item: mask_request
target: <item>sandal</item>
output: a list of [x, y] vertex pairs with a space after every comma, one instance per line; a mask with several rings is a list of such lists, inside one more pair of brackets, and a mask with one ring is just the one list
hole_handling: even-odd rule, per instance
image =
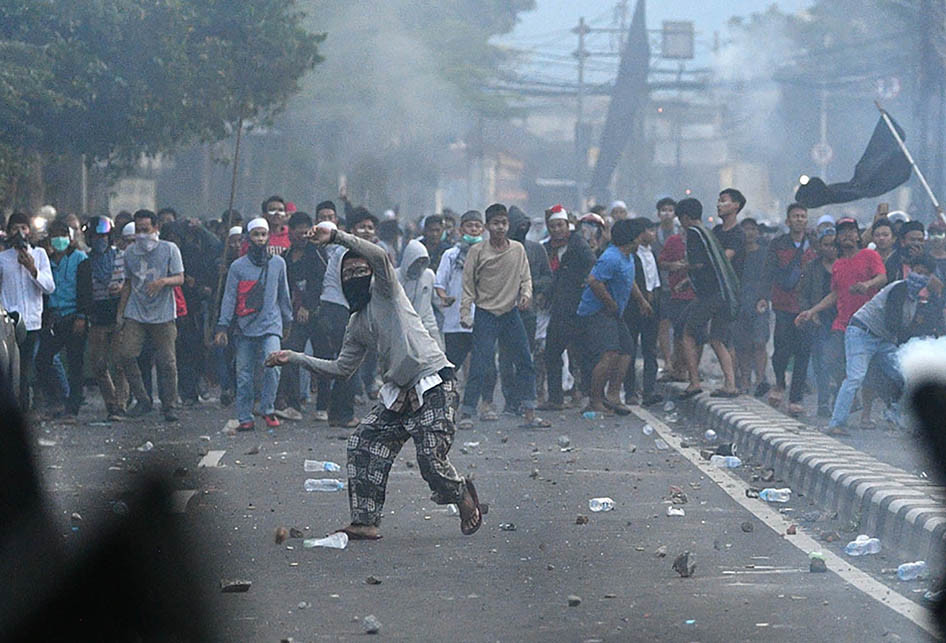
[[352, 525], [338, 530], [333, 533], [345, 533], [351, 541], [358, 540], [367, 540], [374, 541], [382, 539], [384, 537], [379, 533], [373, 536], [363, 534], [363, 533], [352, 530]]
[[789, 415], [796, 418], [801, 417], [805, 415], [805, 408], [801, 404], [795, 403], [789, 403], [788, 413]]
[[697, 396], [703, 393], [703, 391], [700, 387], [695, 389], [687, 389], [679, 394], [678, 399], [684, 400], [692, 398]]
[[769, 405], [777, 408], [780, 406], [783, 400], [783, 392], [777, 389], [774, 389], [769, 392], [767, 400]]
[[[460, 528], [463, 535], [472, 535], [482, 526], [483, 518], [488, 512], [488, 505], [484, 503], [481, 506], [472, 480], [466, 478], [465, 483], [466, 491], [472, 500], [474, 505], [474, 513], [465, 520], [461, 514]], [[473, 524], [464, 528], [464, 522], [473, 519]], [[460, 504], [457, 505], [459, 510]]]
[[709, 397], [716, 398], [722, 398], [731, 399], [739, 397], [740, 394], [739, 391], [727, 391], [724, 389], [720, 389], [711, 393]]
[[499, 420], [499, 418], [495, 411], [487, 409], [480, 413], [479, 417], [480, 421], [489, 422], [495, 422]]
[[460, 430], [473, 430], [473, 422], [471, 416], [463, 416], [458, 422], [456, 427]]
[[625, 416], [631, 414], [632, 411], [626, 406], [622, 403], [616, 403], [605, 398], [603, 401], [604, 406], [615, 413], [620, 416]]
[[535, 415], [531, 420], [523, 423], [518, 426], [518, 428], [548, 428], [552, 426], [551, 422]]

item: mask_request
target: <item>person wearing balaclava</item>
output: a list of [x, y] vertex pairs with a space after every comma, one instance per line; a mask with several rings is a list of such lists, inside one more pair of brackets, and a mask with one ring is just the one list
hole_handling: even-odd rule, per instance
[[[45, 393], [50, 417], [58, 417], [71, 423], [76, 421], [82, 401], [82, 377], [88, 309], [79, 310], [77, 306], [77, 272], [80, 265], [87, 260], [86, 252], [71, 247], [72, 235], [66, 220], [58, 219], [49, 225], [50, 246], [52, 250], [50, 265], [56, 289], [48, 296], [46, 313], [35, 363], [37, 380]], [[62, 350], [66, 351], [68, 368], [68, 388], [64, 387], [53, 366], [53, 360]]]
[[113, 349], [118, 343], [118, 331], [116, 327], [116, 319], [121, 289], [124, 282], [124, 257], [122, 252], [111, 245], [111, 235], [115, 231], [111, 219], [105, 216], [92, 216], [84, 226], [84, 236], [90, 248], [88, 260], [80, 263], [77, 272], [77, 309], [87, 311], [88, 333], [88, 355], [91, 361], [91, 371], [96, 380], [106, 408], [108, 420], [118, 421], [124, 418], [125, 405], [128, 397], [128, 386], [124, 370]]
[[[914, 258], [911, 270], [906, 279], [895, 281], [887, 285], [853, 314], [844, 334], [846, 353], [846, 375], [837, 395], [829, 428], [840, 428], [845, 426], [856, 394], [863, 384], [872, 360], [880, 359], [878, 366], [885, 377], [891, 380], [892, 390], [903, 391], [903, 377], [899, 367], [897, 347], [915, 334], [916, 326], [930, 326], [942, 328], [943, 305], [922, 308], [926, 314], [934, 313], [939, 319], [938, 323], [929, 324], [920, 314], [922, 301], [931, 297], [931, 276], [935, 269], [935, 262], [928, 254]], [[942, 292], [942, 287], [939, 283], [935, 289]]]
[[432, 500], [439, 505], [456, 504], [459, 509], [461, 532], [470, 535], [480, 528], [486, 507], [481, 508], [473, 482], [458, 475], [447, 455], [453, 442], [458, 395], [454, 369], [415, 311], [397, 277], [394, 265], [380, 246], [335, 228], [329, 221], [315, 227], [317, 243], [324, 244], [334, 243], [346, 248], [340, 269], [342, 288], [350, 307], [351, 315], [338, 358], [330, 360], [311, 357], [296, 351], [278, 351], [267, 358], [267, 366], [275, 367], [295, 362], [320, 376], [346, 379], [356, 373], [367, 352], [376, 346], [383, 375], [383, 384], [376, 404], [362, 420], [348, 442], [348, 459], [347, 463], [351, 524], [341, 530], [351, 539], [378, 540], [388, 477], [394, 460], [404, 443], [413, 437], [419, 470], [433, 492]]
[[[227, 331], [235, 317], [234, 339], [236, 346], [236, 406], [239, 431], [254, 431], [253, 406], [255, 395], [254, 378], [257, 368], [268, 355], [279, 350], [284, 330], [288, 332], [292, 318], [292, 308], [285, 260], [280, 256], [269, 252], [269, 223], [261, 217], [252, 220], [246, 225], [249, 242], [247, 254], [233, 262], [229, 268], [217, 323], [215, 342], [218, 346], [226, 346], [229, 340]], [[281, 426], [274, 407], [279, 381], [279, 369], [265, 369], [263, 375], [259, 409], [268, 428]]]
[[137, 403], [126, 414], [131, 417], [139, 417], [152, 412], [153, 402], [143, 383], [141, 371], [137, 361], [146, 341], [150, 343], [157, 368], [159, 392], [164, 419], [169, 422], [177, 421], [175, 410], [178, 398], [177, 366], [175, 353], [176, 327], [176, 307], [174, 288], [184, 283], [184, 268], [180, 251], [174, 243], [159, 240], [155, 213], [149, 210], [138, 210], [134, 216], [135, 242], [124, 252], [125, 278], [117, 315], [117, 324], [121, 332], [118, 351], [132, 393]]
[[435, 277], [433, 271], [429, 269], [430, 260], [425, 245], [417, 240], [412, 240], [406, 245], [402, 258], [402, 262], [397, 272], [398, 278], [416, 312], [420, 315], [423, 325], [442, 348], [443, 344], [439, 328], [433, 311], [432, 299]]

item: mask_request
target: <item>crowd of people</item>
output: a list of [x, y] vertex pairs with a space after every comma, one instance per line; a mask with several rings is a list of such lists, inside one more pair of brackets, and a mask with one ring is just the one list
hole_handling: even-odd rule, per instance
[[[110, 421], [145, 416], [159, 406], [165, 420], [177, 421], [181, 408], [207, 401], [217, 388], [221, 405], [234, 407], [239, 430], [253, 430], [258, 416], [269, 427], [303, 419], [304, 404], [314, 403], [313, 420], [354, 429], [356, 402], [381, 398], [391, 355], [367, 341], [357, 356], [345, 342], [352, 314], [366, 306], [379, 270], [347, 280], [341, 265], [352, 244], [317, 242], [317, 226], [324, 224], [379, 248], [425, 334], [459, 375], [457, 426], [463, 430], [508, 414], [530, 428], [551, 425], [538, 413], [574, 406], [600, 414], [628, 414], [632, 405], [662, 403], [657, 381], [685, 381], [684, 399], [703, 393], [701, 358], [708, 343], [722, 376], [715, 398], [752, 394], [797, 416], [805, 413], [804, 397], [812, 393], [831, 433], [844, 432], [852, 408], [861, 407], [861, 426], [869, 427], [878, 397], [886, 407], [885, 416], [896, 422], [901, 386], [896, 347], [913, 337], [943, 333], [943, 282], [946, 278], [946, 226], [937, 221], [928, 227], [880, 204], [872, 225], [863, 231], [855, 219], [823, 216], [812, 226], [805, 207], [793, 202], [780, 229], [741, 216], [747, 199], [732, 187], [719, 193], [712, 229], [705, 224], [702, 204], [694, 198], [658, 200], [654, 218], [631, 216], [622, 201], [578, 215], [558, 205], [548, 208], [539, 228], [519, 207], [494, 204], [484, 210], [430, 215], [410, 224], [389, 209], [380, 218], [347, 200], [319, 202], [311, 216], [277, 195], [263, 201], [260, 214], [246, 221], [234, 210], [214, 220], [182, 219], [172, 208], [79, 219], [73, 215], [44, 220], [16, 212], [7, 219], [0, 261], [0, 304], [23, 319], [27, 333], [21, 349], [19, 402], [34, 413], [73, 423], [83, 406], [85, 381], [96, 381]], [[285, 350], [323, 360], [345, 359], [350, 376], [300, 370], [300, 361], [263, 369], [267, 356]], [[493, 404], [497, 383], [502, 391], [503, 410]]]

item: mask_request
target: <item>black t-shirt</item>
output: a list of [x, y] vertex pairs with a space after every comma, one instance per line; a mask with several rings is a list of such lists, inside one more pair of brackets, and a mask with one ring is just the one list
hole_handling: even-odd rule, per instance
[[688, 273], [695, 292], [699, 297], [704, 298], [720, 291], [713, 267], [706, 249], [701, 241], [699, 233], [691, 228], [686, 230], [686, 240], [687, 262], [690, 266]]
[[732, 266], [737, 277], [741, 279], [745, 262], [746, 255], [745, 246], [745, 235], [741, 226], [737, 225], [729, 230], [723, 230], [722, 224], [717, 224], [713, 229], [714, 234], [724, 250], [732, 250], [736, 253], [730, 260]]

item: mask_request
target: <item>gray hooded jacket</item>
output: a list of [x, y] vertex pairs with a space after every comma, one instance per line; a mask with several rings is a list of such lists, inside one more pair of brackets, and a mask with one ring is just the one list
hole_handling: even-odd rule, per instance
[[358, 253], [367, 260], [374, 272], [370, 288], [371, 298], [365, 308], [352, 314], [348, 323], [339, 356], [333, 360], [321, 359], [290, 351], [289, 362], [303, 366], [321, 376], [346, 379], [356, 372], [368, 351], [376, 346], [383, 380], [403, 389], [414, 386], [423, 378], [436, 374], [445, 367], [452, 366], [437, 343], [431, 336], [398, 281], [396, 271], [386, 252], [380, 246], [339, 230], [336, 234], [335, 243]]
[[443, 347], [440, 331], [434, 313], [432, 300], [435, 275], [428, 267], [430, 262], [427, 248], [419, 240], [411, 240], [404, 249], [400, 266], [397, 270], [398, 278], [414, 309], [420, 317], [424, 326], [441, 347]]

